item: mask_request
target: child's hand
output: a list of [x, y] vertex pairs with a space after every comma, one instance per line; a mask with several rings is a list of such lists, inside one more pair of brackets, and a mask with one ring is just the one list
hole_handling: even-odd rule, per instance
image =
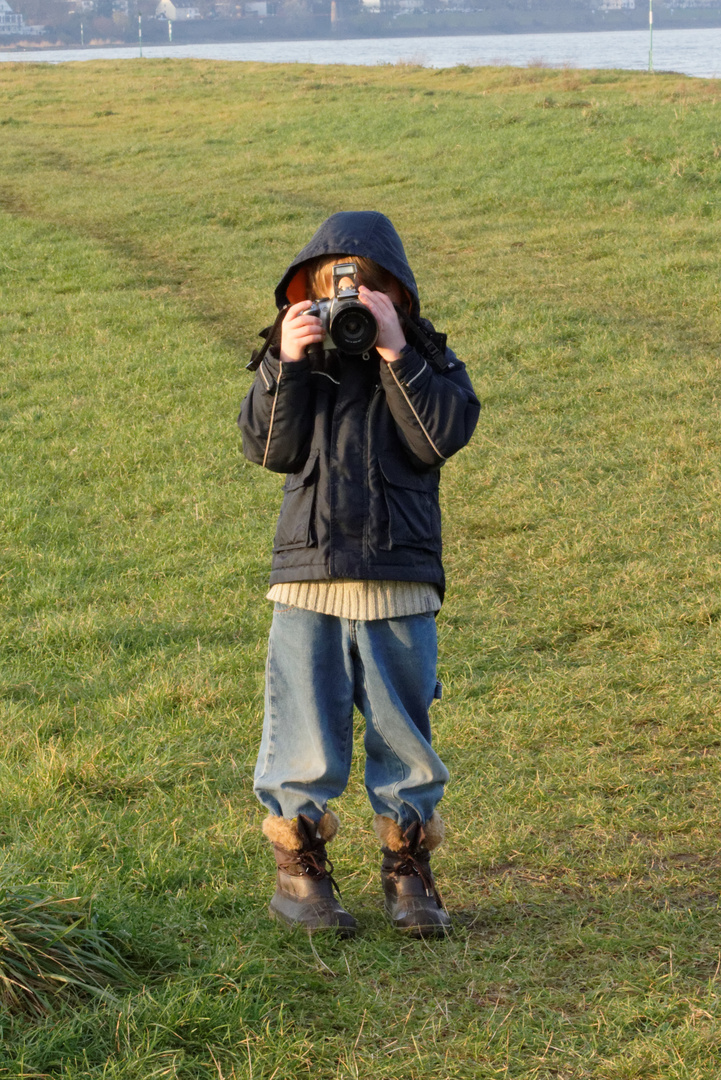
[[362, 303], [369, 308], [375, 317], [378, 324], [378, 338], [375, 346], [384, 361], [391, 362], [399, 358], [401, 351], [407, 343], [396, 310], [390, 297], [384, 292], [370, 290], [362, 284], [359, 289], [359, 297]]
[[312, 305], [312, 300], [305, 300], [291, 306], [283, 320], [281, 332], [280, 361], [285, 362], [295, 362], [304, 358], [308, 345], [322, 342], [325, 336], [322, 328], [321, 319], [303, 313]]

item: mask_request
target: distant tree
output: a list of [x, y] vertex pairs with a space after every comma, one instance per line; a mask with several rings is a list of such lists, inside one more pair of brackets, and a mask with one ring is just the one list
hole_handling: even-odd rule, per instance
[[[97, 15], [91, 21], [89, 31], [90, 29], [91, 39], [107, 40], [116, 38], [118, 33], [118, 28], [112, 18]], [[86, 36], [87, 34], [87, 26], [86, 28]]]

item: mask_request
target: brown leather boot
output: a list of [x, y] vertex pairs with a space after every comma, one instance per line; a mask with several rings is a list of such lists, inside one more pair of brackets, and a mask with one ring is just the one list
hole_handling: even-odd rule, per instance
[[328, 858], [325, 844], [335, 836], [339, 826], [337, 815], [327, 810], [318, 823], [303, 814], [295, 820], [270, 815], [263, 821], [263, 831], [273, 844], [277, 867], [277, 886], [269, 908], [271, 916], [291, 927], [301, 926], [311, 933], [324, 930], [331, 930], [341, 937], [352, 937], [355, 933], [357, 922], [340, 904], [333, 891], [340, 892], [332, 876], [333, 867]]
[[384, 857], [381, 870], [381, 875], [385, 897], [385, 908], [392, 925], [413, 937], [442, 937], [451, 931], [451, 922], [436, 888], [430, 865], [430, 852], [442, 842], [445, 830], [440, 816], [435, 811], [432, 817], [424, 826], [419, 821], [404, 829], [390, 818], [376, 814], [374, 826], [382, 847]]

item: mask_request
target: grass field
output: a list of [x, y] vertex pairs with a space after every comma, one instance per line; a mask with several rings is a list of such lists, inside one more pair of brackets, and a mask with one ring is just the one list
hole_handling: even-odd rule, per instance
[[[116, 64], [0, 65], [0, 579], [1, 601], [0, 890], [31, 887], [88, 905], [138, 978], [113, 998], [60, 995], [45, 1018], [0, 1011], [0, 1077], [382, 1080], [709, 1080], [718, 1077], [721, 1035], [719, 630], [721, 622], [719, 213], [721, 206], [720, 84], [667, 75], [497, 69], [347, 68], [127, 60]], [[327, 214], [352, 207], [384, 210], [404, 236], [426, 311], [466, 361], [485, 407], [474, 443], [443, 469], [449, 596], [439, 619], [444, 700], [434, 708], [437, 745], [453, 776], [443, 807], [451, 835], [435, 866], [457, 932], [447, 943], [412, 943], [395, 937], [380, 913], [377, 855], [357, 759], [333, 855], [345, 902], [362, 924], [356, 942], [336, 943], [281, 933], [265, 916], [274, 873], [250, 785], [259, 732], [268, 605], [264, 597], [281, 480], [243, 462], [234, 419], [250, 378], [243, 368], [284, 266]]]

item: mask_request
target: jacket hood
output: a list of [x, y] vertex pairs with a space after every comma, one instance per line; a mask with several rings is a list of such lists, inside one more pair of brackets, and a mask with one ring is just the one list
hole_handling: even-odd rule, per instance
[[411, 315], [417, 318], [419, 311], [419, 302], [417, 286], [400, 238], [390, 220], [380, 212], [370, 211], [348, 211], [335, 213], [323, 223], [312, 238], [286, 270], [275, 291], [276, 303], [279, 309], [288, 303], [298, 302], [307, 296], [303, 264], [320, 255], [363, 256], [372, 259], [390, 273], [409, 291], [412, 300]]

